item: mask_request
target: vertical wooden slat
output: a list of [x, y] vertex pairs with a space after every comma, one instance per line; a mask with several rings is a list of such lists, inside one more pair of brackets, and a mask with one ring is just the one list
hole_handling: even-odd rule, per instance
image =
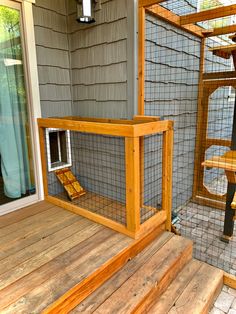
[[202, 127], [204, 123], [203, 124], [205, 110], [203, 107], [202, 99], [203, 97], [203, 76], [205, 64], [205, 44], [206, 40], [204, 37], [201, 41], [200, 58], [200, 67], [199, 78], [198, 103], [197, 124], [197, 133], [195, 147], [194, 176], [193, 193], [193, 197], [197, 195], [198, 190], [201, 183], [199, 179], [199, 173], [204, 170], [202, 170], [201, 165], [201, 154], [202, 144], [201, 144], [203, 133]]
[[138, 87], [138, 111], [139, 115], [143, 115], [144, 113], [144, 97], [145, 77], [145, 8], [141, 7], [140, 9], [139, 7], [139, 17], [138, 38]]
[[140, 162], [139, 158], [140, 156], [139, 141], [139, 137], [129, 138], [128, 136], [125, 140], [125, 144], [126, 166], [126, 210], [127, 228], [129, 231], [136, 232], [139, 230], [140, 226]]
[[41, 162], [42, 166], [43, 180], [44, 196], [48, 196], [48, 188], [47, 171], [46, 153], [46, 151], [45, 153], [46, 147], [45, 139], [44, 128], [39, 127], [39, 140], [40, 146]]
[[166, 230], [171, 231], [171, 221], [172, 199], [172, 171], [173, 165], [172, 167], [173, 157], [173, 138], [174, 132], [172, 127], [171, 129], [163, 133], [163, 140], [162, 171], [162, 209], [166, 211], [167, 218], [166, 223]]

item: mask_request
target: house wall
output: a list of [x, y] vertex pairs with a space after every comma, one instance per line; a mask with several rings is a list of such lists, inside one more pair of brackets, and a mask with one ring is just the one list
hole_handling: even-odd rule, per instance
[[66, 0], [37, 0], [33, 8], [34, 24], [37, 54], [41, 107], [43, 117], [56, 116], [72, 115], [72, 98], [71, 91], [70, 68], [70, 56], [67, 31], [67, 17]]
[[130, 118], [134, 115], [136, 100], [136, 93], [134, 90], [136, 81], [135, 74], [135, 55], [134, 51], [135, 45], [135, 24], [134, 20], [135, 12], [134, 6], [136, 1], [124, 0], [102, 0], [102, 9], [95, 12], [95, 17], [96, 23], [88, 25], [79, 24], [76, 20], [76, 4], [74, 0], [69, 1], [68, 14], [69, 35], [71, 58], [71, 63], [73, 102], [72, 111], [74, 115], [87, 116], [119, 118]]

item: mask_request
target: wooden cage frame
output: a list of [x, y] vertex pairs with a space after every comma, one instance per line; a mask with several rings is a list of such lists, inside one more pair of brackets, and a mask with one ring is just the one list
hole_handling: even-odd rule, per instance
[[231, 141], [227, 140], [213, 139], [207, 138], [207, 121], [206, 108], [208, 108], [208, 98], [211, 92], [221, 86], [235, 86], [236, 76], [236, 71], [208, 73], [204, 73], [205, 59], [205, 46], [206, 38], [228, 34], [236, 31], [236, 24], [208, 30], [202, 28], [193, 23], [232, 15], [236, 13], [236, 4], [227, 6], [224, 6], [224, 10], [220, 8], [211, 9], [200, 12], [190, 14], [183, 16], [179, 16], [161, 6], [160, 3], [167, 1], [165, 0], [139, 0], [139, 35], [138, 46], [139, 50], [138, 61], [138, 76], [139, 80], [138, 93], [138, 111], [141, 116], [145, 114], [144, 94], [145, 86], [145, 17], [146, 13], [153, 15], [183, 30], [196, 36], [201, 39], [200, 58], [198, 102], [197, 134], [195, 150], [194, 173], [194, 180], [192, 197], [195, 202], [204, 205], [213, 206], [220, 209], [225, 209], [225, 196], [221, 196], [212, 194], [204, 187], [203, 180], [204, 167], [201, 165], [204, 160], [205, 152], [210, 146], [215, 145], [230, 146]]
[[[42, 118], [38, 119], [43, 177], [45, 200], [99, 223], [125, 234], [133, 238], [138, 238], [152, 231], [161, 225], [165, 224], [166, 230], [171, 231], [172, 184], [172, 166], [173, 144], [173, 122], [168, 120], [160, 121], [158, 117], [135, 116], [133, 120], [123, 120], [90, 118], [72, 117], [56, 118]], [[49, 195], [48, 191], [47, 172], [47, 164], [45, 150], [45, 128], [63, 129], [95, 134], [117, 136], [125, 138], [126, 202], [126, 226], [73, 204]], [[163, 136], [162, 169], [162, 208], [148, 220], [141, 224], [140, 221], [140, 208], [143, 204], [141, 198], [143, 186], [144, 166], [144, 136], [150, 135], [162, 132]]]

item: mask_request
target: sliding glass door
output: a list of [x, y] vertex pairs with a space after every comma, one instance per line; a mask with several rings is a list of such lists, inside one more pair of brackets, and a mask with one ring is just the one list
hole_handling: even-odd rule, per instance
[[28, 200], [37, 194], [35, 180], [34, 161], [31, 119], [30, 109], [28, 101], [26, 70], [26, 63], [24, 55], [24, 39], [22, 36], [22, 20], [20, 3], [9, 1], [0, 1], [0, 215], [1, 213], [1, 207], [7, 204], [9, 208], [16, 206], [18, 201], [24, 199], [23, 204], [27, 204]]

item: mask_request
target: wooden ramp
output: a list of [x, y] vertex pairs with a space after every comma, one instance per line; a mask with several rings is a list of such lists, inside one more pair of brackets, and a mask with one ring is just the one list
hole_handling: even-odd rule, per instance
[[48, 203], [43, 202], [0, 218], [0, 313], [70, 313], [125, 313], [194, 313], [198, 314], [207, 312], [218, 291], [222, 288], [223, 272], [205, 264], [192, 260], [192, 245], [191, 241], [164, 231], [163, 225], [140, 240], [134, 240], [79, 216]]

